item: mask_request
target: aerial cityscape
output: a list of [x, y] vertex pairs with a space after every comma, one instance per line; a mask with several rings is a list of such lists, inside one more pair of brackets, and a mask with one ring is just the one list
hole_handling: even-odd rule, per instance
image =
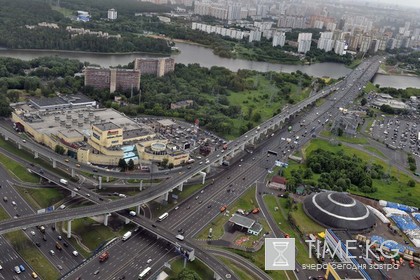
[[420, 279], [420, 2], [384, 0], [0, 0], [0, 273], [0, 279], [74, 279], [245, 280], [363, 280]]

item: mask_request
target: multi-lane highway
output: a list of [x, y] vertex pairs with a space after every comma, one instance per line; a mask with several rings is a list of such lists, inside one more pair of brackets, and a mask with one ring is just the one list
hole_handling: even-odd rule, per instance
[[[173, 182], [166, 182], [152, 189], [148, 189], [137, 196], [102, 205], [93, 206], [75, 209], [66, 210], [61, 213], [51, 213], [43, 215], [33, 215], [29, 217], [21, 217], [17, 219], [0, 223], [0, 232], [4, 233], [12, 230], [24, 227], [29, 225], [33, 225], [55, 221], [59, 221], [72, 219], [80, 217], [102, 214], [119, 210], [142, 203], [147, 199], [156, 197], [162, 194], [162, 190], [166, 190], [169, 188], [174, 187], [178, 184], [183, 182], [185, 178], [179, 178]], [[238, 144], [246, 142], [248, 135], [253, 135], [259, 132], [256, 130], [249, 132], [241, 138], [231, 143], [229, 147], [231, 149], [237, 146]], [[310, 102], [300, 104], [295, 107], [289, 109], [289, 114], [294, 114], [299, 111]], [[196, 172], [203, 167], [196, 167], [196, 168], [186, 172], [185, 176], [186, 178], [196, 173]], [[262, 129], [267, 129], [267, 125], [276, 121], [272, 119], [267, 123], [261, 125]], [[214, 155], [209, 157], [209, 161], [217, 161], [219, 156]], [[355, 74], [353, 79], [360, 78], [361, 75]], [[348, 84], [349, 78], [352, 79], [352, 74], [347, 78], [346, 83]], [[253, 183], [251, 179], [250, 182], [242, 182], [245, 184]], [[356, 70], [359, 74], [363, 74], [361, 70]], [[156, 228], [150, 228], [151, 231], [157, 231]], [[371, 73], [363, 73], [367, 76]], [[310, 99], [315, 98], [313, 94]], [[245, 177], [243, 181], [247, 180]], [[189, 171], [192, 174], [188, 174]], [[246, 167], [245, 163], [243, 166]]]

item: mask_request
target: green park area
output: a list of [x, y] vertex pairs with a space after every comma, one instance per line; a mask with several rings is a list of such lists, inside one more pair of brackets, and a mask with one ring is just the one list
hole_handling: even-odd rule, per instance
[[13, 160], [2, 154], [0, 154], [0, 161], [3, 166], [10, 174], [14, 176], [18, 179], [24, 182], [33, 183], [39, 183], [40, 179], [39, 177], [32, 174], [20, 164], [17, 162]]
[[[59, 277], [59, 273], [42, 253], [38, 249], [35, 245], [21, 230], [4, 234], [4, 236], [7, 240], [13, 247], [25, 260], [35, 271], [42, 279], [56, 279]], [[10, 217], [6, 211], [0, 206], [0, 220], [10, 219]]]
[[[212, 270], [208, 268], [205, 264], [197, 259], [196, 258], [193, 262], [187, 261], [184, 270], [184, 258], [175, 258], [170, 264], [172, 268], [166, 268], [165, 270], [168, 274], [170, 278], [168, 279], [203, 279], [201, 280], [209, 279], [213, 279], [213, 274]], [[201, 278], [192, 278], [191, 275], [195, 275]]]
[[[114, 238], [121, 236], [129, 230], [134, 228], [133, 224], [123, 225], [114, 231], [111, 227], [103, 225], [103, 223], [94, 220], [90, 218], [80, 218], [82, 219], [73, 220], [71, 225], [72, 229], [72, 233], [83, 245], [82, 247], [79, 243], [78, 248], [85, 247], [84, 251], [93, 251], [101, 245]], [[67, 230], [67, 223], [62, 223], [61, 227]], [[73, 244], [77, 243], [74, 237], [69, 240]]]
[[68, 192], [67, 190], [56, 188], [30, 188], [16, 187], [16, 189], [24, 198], [34, 209], [46, 208], [55, 204], [66, 197]]
[[368, 142], [368, 141], [365, 137], [359, 136], [355, 137], [339, 136], [336, 135], [331, 132], [332, 131], [327, 130], [323, 130], [320, 134], [321, 134], [321, 136], [343, 142], [354, 144], [367, 144]]
[[[375, 151], [371, 148], [365, 147], [373, 153], [369, 154], [361, 150], [347, 146], [343, 143], [331, 142], [319, 139], [314, 139], [302, 149], [305, 158], [314, 164], [313, 160], [319, 160], [320, 156], [324, 157], [329, 156], [331, 160], [338, 160], [344, 157], [348, 160], [340, 163], [344, 164], [353, 163], [355, 168], [360, 168], [365, 174], [361, 187], [356, 187], [353, 183], [355, 179], [348, 181], [347, 191], [372, 198], [377, 199], [382, 199], [410, 205], [419, 205], [420, 201], [420, 184], [417, 182], [405, 172], [378, 157], [373, 155], [379, 151]], [[311, 185], [317, 185], [322, 184], [321, 188], [326, 188], [325, 182], [334, 177], [335, 171], [319, 173], [314, 170], [308, 170], [307, 162], [304, 164], [291, 164], [284, 171], [284, 176], [291, 182], [300, 176], [297, 174], [309, 174], [308, 178], [302, 180], [304, 184]], [[311, 153], [321, 148], [322, 153], [316, 152], [316, 157], [311, 157]], [[372, 186], [366, 187], [362, 184], [369, 184], [370, 181]], [[369, 172], [364, 168], [371, 168]], [[334, 164], [329, 166], [334, 167]], [[352, 171], [347, 169], [348, 172]], [[311, 166], [317, 166], [316, 164]]]
[[[307, 217], [302, 208], [289, 202], [289, 200], [285, 198], [279, 198], [269, 195], [264, 197], [264, 200], [271, 214], [281, 230], [292, 238], [296, 238], [297, 255], [296, 258], [299, 263], [311, 264], [316, 263], [314, 259], [309, 258], [307, 246], [303, 241], [305, 237], [301, 236], [301, 233], [297, 229], [299, 228], [303, 234], [310, 233], [317, 233], [326, 230], [315, 223]], [[292, 215], [293, 219], [296, 222], [294, 227], [290, 222], [289, 215]], [[307, 229], [307, 232], [302, 231]]]
[[[19, 149], [11, 142], [7, 141], [2, 138], [0, 138], [0, 147], [1, 147], [21, 158], [29, 162], [31, 162], [44, 168], [52, 171], [63, 178], [66, 178], [70, 180], [74, 180], [70, 175], [69, 173], [64, 171], [60, 169], [54, 168], [52, 167], [52, 163], [49, 163], [39, 158], [35, 159], [33, 154], [30, 153], [23, 149]], [[30, 174], [29, 173], [23, 166], [21, 166], [17, 163], [20, 167], [16, 168], [21, 171], [17, 171], [18, 174], [23, 173], [22, 168], [25, 172], [32, 176], [36, 176]], [[36, 181], [37, 184], [39, 181], [39, 177]], [[27, 179], [33, 181], [35, 180], [33, 179]], [[7, 158], [9, 162], [11, 160]], [[25, 176], [29, 176], [27, 175], [22, 175]], [[19, 175], [14, 174], [17, 176]]]

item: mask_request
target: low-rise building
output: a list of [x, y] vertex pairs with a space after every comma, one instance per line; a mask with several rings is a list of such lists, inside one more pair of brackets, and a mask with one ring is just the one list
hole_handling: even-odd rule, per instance
[[32, 100], [28, 103], [15, 105], [12, 114], [12, 120], [37, 142], [42, 144], [54, 150], [57, 145], [63, 147], [66, 154], [75, 158], [80, 162], [109, 166], [117, 166], [120, 159], [133, 160], [135, 164], [143, 162], [160, 162], [166, 159], [175, 166], [185, 163], [189, 158], [189, 153], [182, 148], [170, 143], [168, 139], [163, 138], [160, 134], [155, 133], [153, 129], [147, 125], [138, 123], [113, 109], [98, 109], [91, 106], [87, 106], [76, 108], [64, 107], [59, 103], [62, 99], [54, 98], [49, 101]]
[[193, 104], [193, 100], [181, 100], [183, 101], [179, 101], [175, 103], [171, 103], [170, 107], [172, 110], [184, 108], [191, 107]]
[[236, 214], [233, 214], [231, 218], [230, 217], [229, 222], [236, 226], [240, 227], [241, 230], [246, 230], [248, 234], [256, 235], [260, 234], [263, 228], [261, 224], [258, 223], [254, 220], [244, 216]]

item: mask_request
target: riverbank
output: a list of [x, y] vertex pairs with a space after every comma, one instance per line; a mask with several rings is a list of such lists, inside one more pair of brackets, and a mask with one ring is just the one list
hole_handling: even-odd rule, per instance
[[383, 75], [401, 76], [414, 77], [420, 77], [420, 75], [415, 74], [415, 73], [408, 71], [403, 70], [405, 69], [398, 68], [397, 64], [396, 66], [385, 65], [387, 64], [383, 63], [382, 63], [377, 73]]
[[95, 55], [149, 55], [166, 57], [172, 54], [170, 53], [165, 53], [143, 52], [103, 52], [81, 51], [71, 50], [49, 49], [16, 49], [0, 48], [0, 53], [3, 51], [16, 51], [33, 52], [46, 53], [50, 52], [61, 53], [78, 54]]

